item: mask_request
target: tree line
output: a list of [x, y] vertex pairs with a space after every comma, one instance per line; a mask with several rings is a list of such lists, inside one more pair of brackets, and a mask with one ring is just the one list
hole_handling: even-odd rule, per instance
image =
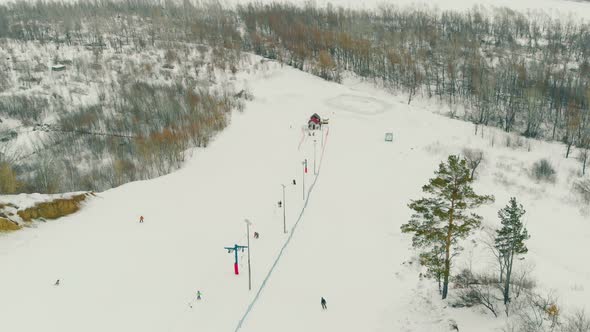
[[390, 88], [407, 92], [409, 104], [416, 95], [437, 99], [453, 107], [459, 103], [467, 107], [463, 118], [474, 123], [477, 131], [480, 125], [498, 126], [507, 132], [516, 132], [527, 137], [560, 140], [566, 144], [565, 156], [570, 157], [572, 145], [584, 150], [590, 149], [590, 61], [590, 25], [583, 23], [556, 20], [542, 15], [527, 15], [505, 8], [498, 8], [488, 11], [476, 8], [465, 13], [417, 9], [401, 9], [385, 6], [377, 10], [351, 10], [329, 6], [321, 8], [312, 5], [300, 6], [278, 3], [268, 4], [250, 4], [239, 7], [238, 12], [248, 32], [247, 48], [263, 56], [280, 61], [330, 80], [339, 80], [342, 72], [349, 71]]
[[[194, 68], [206, 67], [209, 78], [213, 80], [214, 67], [236, 72], [241, 52], [253, 52], [309, 72], [328, 80], [340, 81], [343, 72], [352, 72], [387, 88], [406, 92], [409, 104], [417, 96], [436, 99], [454, 109], [459, 105], [465, 106], [465, 113], [452, 115], [474, 123], [476, 134], [481, 126], [494, 126], [532, 138], [545, 138], [562, 141], [566, 146], [564, 153], [567, 158], [577, 149], [585, 171], [590, 145], [590, 26], [584, 23], [559, 20], [538, 14], [524, 14], [504, 8], [486, 10], [475, 8], [466, 12], [441, 11], [433, 9], [404, 9], [388, 6], [373, 10], [354, 10], [327, 6], [254, 3], [228, 8], [214, 2], [135, 0], [124, 1], [101, 0], [90, 2], [65, 3], [45, 2], [19, 2], [0, 5], [0, 41], [44, 45], [85, 47], [94, 54], [93, 66], [99, 66], [105, 51], [121, 54], [133, 50], [137, 55], [156, 49], [167, 49], [166, 62], [176, 62], [175, 51], [180, 45], [211, 48], [211, 56], [192, 64]], [[8, 97], [0, 101], [0, 111], [33, 123], [39, 117], [40, 109], [53, 107], [37, 97]], [[25, 86], [37, 84], [32, 69], [22, 68]], [[7, 76], [2, 77], [0, 89], [10, 86]], [[189, 78], [182, 82], [183, 88], [190, 88], [191, 82]], [[91, 69], [79, 68], [86, 75], [94, 75]], [[73, 117], [63, 120], [71, 124], [77, 120]], [[22, 64], [14, 62], [12, 68], [21, 68]], [[126, 73], [131, 80], [135, 73]], [[25, 105], [18, 109], [13, 104]], [[124, 93], [124, 88], [114, 93]]]
[[[6, 92], [0, 99], [0, 116], [17, 120], [27, 128], [40, 125], [48, 113], [57, 118], [45, 128], [44, 138], [35, 144], [33, 153], [25, 155], [9, 154], [6, 149], [0, 149], [0, 194], [24, 192], [48, 193], [85, 190], [104, 190], [131, 181], [147, 179], [166, 174], [180, 167], [190, 147], [206, 147], [211, 139], [228, 124], [230, 111], [242, 108], [248, 93], [235, 94], [233, 88], [217, 85], [218, 75], [235, 75], [241, 62], [241, 41], [237, 15], [229, 15], [219, 4], [169, 1], [132, 0], [65, 3], [19, 2], [0, 5], [0, 71], [0, 91]], [[94, 102], [78, 103], [71, 100], [75, 93], [89, 93], [83, 90], [96, 90], [98, 96]], [[58, 80], [51, 77], [47, 62], [68, 65]], [[22, 50], [37, 48], [56, 54], [22, 57]], [[15, 88], [42, 90], [46, 93], [10, 93]]]

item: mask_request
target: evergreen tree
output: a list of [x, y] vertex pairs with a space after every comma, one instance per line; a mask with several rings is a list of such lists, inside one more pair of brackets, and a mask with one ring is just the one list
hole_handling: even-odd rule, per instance
[[444, 275], [444, 265], [445, 251], [443, 245], [433, 245], [429, 251], [420, 253], [419, 257], [419, 261], [421, 265], [427, 267], [427, 272], [424, 277], [430, 278], [434, 278], [438, 284], [439, 292], [442, 292], [442, 283]]
[[517, 203], [516, 198], [512, 197], [509, 202], [509, 204], [498, 212], [498, 215], [501, 220], [502, 228], [496, 231], [497, 233], [495, 241], [495, 245], [504, 262], [505, 270], [505, 276], [503, 290], [504, 304], [510, 303], [510, 283], [514, 256], [524, 254], [528, 251], [524, 243], [524, 241], [530, 238], [526, 229], [522, 223], [521, 218], [526, 212], [521, 204]]
[[[472, 179], [465, 159], [461, 159], [457, 156], [451, 155], [446, 163], [441, 163], [433, 178], [421, 189], [431, 197], [411, 201], [409, 206], [414, 212], [409, 222], [401, 227], [403, 233], [414, 233], [413, 240], [413, 247], [425, 250], [421, 255], [421, 264], [427, 267], [431, 275], [439, 270], [442, 278], [442, 299], [447, 298], [450, 271], [452, 258], [458, 254], [461, 248], [458, 244], [458, 240], [466, 238], [473, 229], [480, 226], [482, 217], [468, 211], [481, 205], [493, 201], [493, 196], [481, 196], [476, 194], [470, 186]], [[437, 257], [442, 257], [442, 261]]]

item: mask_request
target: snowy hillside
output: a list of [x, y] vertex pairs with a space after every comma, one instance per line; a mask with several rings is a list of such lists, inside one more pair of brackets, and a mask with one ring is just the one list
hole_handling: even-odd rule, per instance
[[[499, 226], [496, 211], [506, 204], [510, 196], [517, 196], [528, 211], [525, 220], [531, 236], [528, 256], [516, 266], [535, 265], [532, 275], [544, 292], [554, 288], [564, 312], [578, 308], [590, 309], [586, 300], [590, 297], [590, 267], [582, 263], [590, 236], [590, 226], [570, 188], [580, 167], [575, 160], [562, 159], [563, 145], [526, 141], [519, 147], [507, 147], [506, 134], [487, 127], [483, 136], [473, 136], [473, 125], [436, 114], [430, 103], [416, 101], [408, 107], [407, 96], [392, 96], [362, 83], [335, 84], [272, 62], [268, 70], [251, 75], [238, 74], [238, 81], [247, 81], [256, 99], [247, 103], [244, 113], [233, 114], [231, 123], [207, 149], [197, 150], [183, 169], [153, 180], [130, 183], [97, 195], [80, 213], [38, 227], [0, 236], [0, 264], [4, 267], [0, 287], [0, 330], [17, 332], [40, 331], [257, 331], [448, 331], [452, 319], [462, 331], [501, 331], [507, 320], [503, 317], [496, 319], [482, 308], [456, 309], [439, 299], [434, 281], [422, 278], [408, 236], [401, 234], [400, 227], [410, 217], [409, 200], [417, 198], [439, 162], [467, 147], [484, 149], [486, 157], [474, 187], [478, 192], [496, 195], [496, 203], [479, 210], [488, 225]], [[223, 247], [247, 244], [245, 218], [252, 221], [251, 233], [259, 232], [260, 239], [251, 238], [252, 290], [248, 292], [247, 252], [239, 252], [241, 275], [233, 275], [233, 255]], [[471, 264], [474, 269], [486, 269], [491, 262], [485, 247], [466, 241], [466, 249], [455, 265], [456, 270]], [[558, 172], [556, 184], [538, 184], [527, 175], [533, 162], [549, 157]], [[330, 119], [329, 127], [311, 137], [301, 128], [313, 112]], [[288, 233], [283, 235], [283, 211], [276, 203], [282, 199], [282, 184], [286, 185], [286, 216]], [[309, 170], [303, 181], [302, 160], [307, 159]], [[384, 142], [384, 133], [394, 132], [394, 142]], [[321, 311], [320, 297], [327, 299], [328, 310]], [[200, 302], [194, 299], [198, 289], [204, 294]], [[314, 176], [314, 146], [318, 176]], [[485, 236], [479, 230], [474, 238]]]
[[[433, 0], [427, 1], [405, 0], [366, 0], [362, 1], [348, 0], [315, 0], [311, 2], [322, 7], [330, 4], [347, 8], [358, 9], [372, 9], [384, 6], [397, 6], [411, 8], [437, 8], [443, 10], [457, 10], [461, 11], [471, 9], [475, 7], [506, 7], [517, 11], [547, 14], [554, 17], [561, 17], [565, 18], [569, 16], [576, 18], [587, 20], [590, 16], [590, 3], [582, 1], [556, 0], [521, 0], [517, 1], [503, 0]], [[244, 4], [251, 2], [250, 0], [226, 0], [231, 4], [235, 3]], [[307, 2], [303, 0], [289, 0], [280, 2], [303, 4]], [[274, 2], [270, 0], [265, 0], [261, 2]]]
[[[214, 15], [205, 8], [184, 9], [181, 13], [191, 16], [192, 26], [184, 25], [184, 31], [175, 29], [178, 19], [160, 20], [156, 29], [150, 16], [137, 17], [138, 8], [134, 7], [126, 16], [115, 8], [99, 16], [93, 10], [69, 8], [66, 15], [61, 5], [37, 3], [38, 9], [27, 8], [25, 2], [9, 7], [0, 6], [0, 138], [0, 167], [5, 167], [4, 177], [14, 178], [12, 186], [0, 186], [0, 193], [54, 193], [85, 190], [102, 191], [128, 182], [156, 177], [180, 168], [185, 159], [187, 147], [203, 147], [226, 125], [232, 110], [238, 110], [250, 94], [244, 87], [236, 86], [234, 74], [241, 70], [242, 60], [247, 70], [254, 70], [247, 54], [242, 58], [238, 49], [231, 51], [214, 45], [208, 38], [215, 33], [215, 19], [226, 20], [223, 14]], [[23, 24], [23, 12], [31, 14], [42, 12], [46, 21], [42, 23], [35, 17]], [[201, 31], [198, 38], [187, 37], [187, 31]], [[46, 38], [52, 28], [55, 32], [50, 44]], [[230, 29], [228, 36], [238, 34], [237, 29]], [[50, 12], [62, 13], [54, 20]], [[207, 25], [207, 35], [198, 28]], [[62, 15], [74, 20], [64, 23]], [[152, 31], [149, 41], [145, 30]], [[37, 31], [34, 37], [26, 32]], [[64, 26], [67, 31], [56, 32]]]
[[[50, 2], [22, 3], [0, 7], [0, 133], [0, 166], [5, 180], [0, 193], [90, 191], [101, 191], [134, 181], [150, 179], [179, 169], [189, 156], [184, 154], [189, 148], [207, 146], [228, 123], [232, 111], [240, 110], [250, 95], [247, 86], [236, 84], [236, 72], [255, 69], [248, 54], [254, 53], [335, 82], [350, 73], [379, 83], [385, 90], [408, 92], [408, 103], [420, 95], [446, 102], [468, 122], [496, 126], [528, 137], [564, 141], [578, 155], [585, 153], [584, 170], [590, 153], [590, 127], [587, 123], [590, 30], [588, 25], [554, 17], [557, 6], [564, 10], [559, 16], [574, 13], [573, 4], [581, 6], [575, 13], [577, 18], [585, 17], [586, 4], [548, 0], [543, 12], [523, 14], [501, 7], [475, 9], [472, 4], [449, 1], [431, 4], [428, 8], [413, 2], [386, 3], [394, 6], [381, 11], [377, 2], [362, 2], [370, 12], [306, 6], [273, 6], [223, 7], [218, 4], [171, 1], [163, 4], [152, 0], [135, 2], [108, 1], [67, 5]], [[520, 9], [526, 10], [533, 2], [518, 2]], [[474, 9], [469, 11], [442, 11], [437, 9]]]
[[[346, 8], [365, 9], [372, 9], [384, 5], [388, 5], [414, 7], [435, 7], [444, 10], [461, 10], [470, 9], [476, 6], [499, 7], [506, 7], [520, 11], [543, 12], [555, 16], [559, 16], [566, 17], [570, 15], [581, 18], [586, 18], [590, 17], [590, 5], [588, 2], [576, 0], [522, 0], [518, 1], [502, 0], [431, 0], [427, 1], [413, 0], [365, 0], [361, 1], [355, 0], [313, 0], [311, 2], [319, 6], [325, 6], [329, 3], [335, 6], [341, 6]], [[246, 4], [252, 2], [251, 0], [224, 0], [220, 3], [231, 5], [240, 4]], [[310, 1], [304, 0], [289, 0], [280, 2], [286, 2], [302, 4], [308, 3]], [[55, 2], [70, 3], [77, 2], [76, 0], [50, 0]], [[0, 0], [0, 4], [13, 3], [16, 0]], [[263, 0], [262, 2], [271, 2], [271, 0]], [[195, 4], [199, 1], [191, 1]]]

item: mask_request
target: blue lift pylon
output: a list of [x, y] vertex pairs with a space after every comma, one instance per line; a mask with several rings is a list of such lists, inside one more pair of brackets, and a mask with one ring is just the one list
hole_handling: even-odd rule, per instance
[[234, 271], [237, 276], [239, 274], [238, 261], [238, 250], [242, 249], [242, 253], [246, 248], [247, 250], [248, 246], [241, 246], [236, 244], [232, 247], [224, 247], [227, 251], [228, 249], [228, 253], [234, 252], [235, 256]]

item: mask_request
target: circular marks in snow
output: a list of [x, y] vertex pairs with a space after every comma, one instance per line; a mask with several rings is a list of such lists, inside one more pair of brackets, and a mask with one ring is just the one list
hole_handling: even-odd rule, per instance
[[353, 113], [361, 115], [377, 115], [383, 113], [391, 108], [391, 104], [379, 99], [367, 96], [343, 94], [326, 100], [325, 104], [339, 110]]

